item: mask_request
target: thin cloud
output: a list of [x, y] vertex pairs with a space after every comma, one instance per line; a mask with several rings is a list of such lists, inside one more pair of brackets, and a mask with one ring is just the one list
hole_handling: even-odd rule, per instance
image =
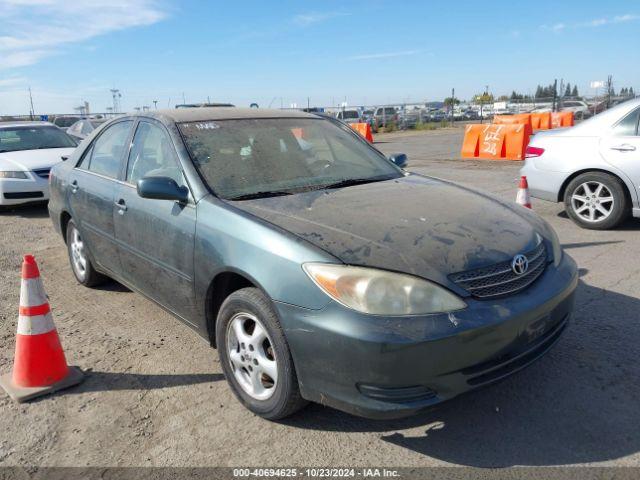
[[408, 51], [403, 51], [380, 53], [376, 53], [359, 55], [348, 57], [347, 60], [355, 60], [353, 61], [362, 60], [378, 59], [399, 57], [416, 55], [421, 52], [417, 50], [406, 50]]
[[349, 13], [339, 12], [308, 12], [310, 13], [298, 14], [292, 18], [293, 23], [301, 27], [306, 27], [311, 25], [329, 20], [334, 18], [346, 16], [350, 15]]
[[541, 25], [541, 29], [550, 30], [556, 33], [559, 33], [567, 29], [596, 28], [611, 25], [626, 23], [640, 20], [640, 14], [625, 14], [611, 17], [602, 17], [583, 22], [571, 24], [562, 23], [562, 22], [551, 25]]
[[0, 6], [0, 23], [4, 32], [0, 37], [0, 68], [5, 69], [31, 65], [46, 57], [57, 53], [66, 46], [84, 41], [116, 31], [137, 27], [147, 26], [159, 22], [168, 16], [167, 10], [161, 5], [160, 0], [97, 0], [89, 2], [62, 0], [4, 0]]

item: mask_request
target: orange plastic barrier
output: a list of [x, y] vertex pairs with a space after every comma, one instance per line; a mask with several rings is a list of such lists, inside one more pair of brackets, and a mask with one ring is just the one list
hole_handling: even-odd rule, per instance
[[470, 124], [465, 127], [465, 133], [461, 153], [462, 158], [477, 158], [479, 154], [479, 141], [480, 135], [485, 125], [477, 124]]
[[493, 124], [479, 125], [467, 125], [461, 153], [462, 158], [474, 158], [498, 160], [523, 160], [526, 148], [528, 144], [531, 131], [529, 126], [525, 124]]
[[552, 128], [551, 116], [551, 112], [542, 112], [538, 113], [531, 113], [531, 121], [533, 130], [547, 130]]
[[492, 123], [497, 124], [522, 124], [529, 125], [529, 127], [532, 127], [531, 120], [531, 114], [526, 113], [524, 114], [502, 115], [498, 115], [494, 116]]
[[552, 128], [569, 127], [574, 126], [574, 112], [569, 111], [565, 112], [553, 112], [551, 115], [552, 121]]
[[373, 143], [373, 138], [370, 123], [353, 123], [349, 125], [364, 138], [371, 143]]

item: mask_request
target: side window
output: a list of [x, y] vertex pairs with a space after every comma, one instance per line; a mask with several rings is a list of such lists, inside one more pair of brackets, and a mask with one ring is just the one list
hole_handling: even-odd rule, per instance
[[143, 177], [150, 176], [159, 176], [172, 178], [180, 185], [184, 185], [184, 180], [174, 147], [167, 133], [163, 128], [147, 122], [140, 122], [135, 134], [127, 165], [127, 182], [134, 184]]
[[[106, 129], [95, 142], [92, 148], [91, 157], [87, 169], [93, 172], [113, 178], [117, 178], [121, 165], [122, 158], [133, 121], [124, 121], [115, 124]], [[87, 160], [83, 160], [82, 164], [83, 169]]]
[[629, 114], [625, 117], [614, 127], [613, 132], [615, 136], [634, 136], [638, 135], [638, 123], [640, 115], [640, 107]]

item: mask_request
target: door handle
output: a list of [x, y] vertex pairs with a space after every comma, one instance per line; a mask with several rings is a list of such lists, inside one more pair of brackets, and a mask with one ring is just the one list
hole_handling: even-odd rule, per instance
[[115, 206], [118, 207], [119, 211], [117, 212], [120, 213], [122, 216], [127, 209], [126, 202], [123, 200], [125, 199], [119, 199], [119, 200], [115, 202]]
[[75, 179], [71, 184], [71, 193], [75, 193], [74, 194], [78, 191], [79, 185], [78, 187], [78, 183]]
[[612, 150], [616, 150], [622, 152], [635, 151], [636, 147], [632, 145], [626, 144], [620, 144], [622, 145], [612, 146], [611, 148]]

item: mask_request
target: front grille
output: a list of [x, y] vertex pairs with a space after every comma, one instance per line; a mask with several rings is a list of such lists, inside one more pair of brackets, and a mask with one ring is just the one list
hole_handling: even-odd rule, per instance
[[511, 266], [511, 261], [502, 262], [488, 267], [453, 274], [449, 277], [452, 281], [475, 297], [480, 298], [492, 298], [517, 293], [530, 285], [542, 274], [547, 264], [547, 258], [545, 245], [542, 241], [536, 248], [524, 254], [529, 262], [528, 270], [522, 275], [515, 274]]
[[43, 192], [7, 192], [3, 194], [5, 199], [21, 199], [40, 198], [44, 197]]
[[38, 176], [45, 179], [48, 179], [50, 174], [50, 168], [46, 168], [42, 169], [32, 170]]

